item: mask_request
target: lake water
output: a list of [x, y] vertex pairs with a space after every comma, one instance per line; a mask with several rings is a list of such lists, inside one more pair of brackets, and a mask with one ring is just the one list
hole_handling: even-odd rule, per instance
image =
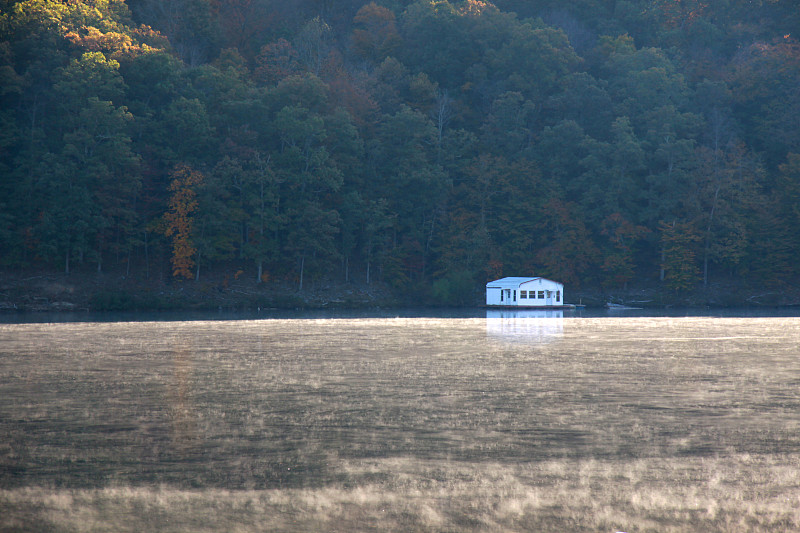
[[562, 312], [528, 313], [485, 311], [434, 317], [411, 313], [401, 316], [240, 319], [133, 321], [32, 322], [0, 325], [0, 531], [543, 531], [798, 531], [800, 523], [800, 318], [788, 316], [579, 316]]

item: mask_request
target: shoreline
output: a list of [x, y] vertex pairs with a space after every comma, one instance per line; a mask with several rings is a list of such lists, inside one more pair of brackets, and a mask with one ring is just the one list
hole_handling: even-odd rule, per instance
[[[211, 274], [200, 280], [144, 279], [110, 273], [75, 273], [31, 272], [27, 276], [0, 270], [0, 313], [35, 312], [170, 311], [241, 311], [276, 310], [357, 310], [403, 308], [486, 307], [480, 287], [463, 302], [436, 302], [424, 286], [403, 293], [385, 283], [332, 280], [312, 280], [301, 290], [290, 280], [275, 280], [263, 283], [222, 272]], [[566, 291], [565, 300], [571, 305], [591, 309], [604, 308], [609, 304], [648, 309], [757, 308], [800, 309], [800, 289], [792, 285], [772, 288], [748, 287], [744, 283], [730, 280], [678, 294], [667, 292], [656, 283], [644, 283], [622, 289], [575, 289]]]

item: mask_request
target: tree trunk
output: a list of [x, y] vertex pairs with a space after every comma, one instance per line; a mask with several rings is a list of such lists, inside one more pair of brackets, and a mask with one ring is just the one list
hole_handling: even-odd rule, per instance
[[[665, 271], [666, 249], [666, 243], [662, 242], [660, 273], [659, 279], [662, 283], [665, 278]], [[676, 220], [673, 220], [672, 226], [673, 230], [675, 228]]]
[[305, 254], [304, 253], [301, 257], [300, 271], [299, 286], [299, 291], [303, 291], [304, 266], [305, 258]]
[[711, 238], [711, 232], [721, 185], [718, 182], [715, 192], [711, 210], [710, 212], [709, 221], [706, 233], [706, 237], [704, 245], [704, 252], [703, 283], [703, 287], [707, 289], [708, 281], [708, 265], [710, 248]]
[[150, 280], [149, 279], [149, 256], [148, 235], [149, 235], [147, 231], [145, 231], [144, 234], [144, 245], [146, 265], [146, 279]]

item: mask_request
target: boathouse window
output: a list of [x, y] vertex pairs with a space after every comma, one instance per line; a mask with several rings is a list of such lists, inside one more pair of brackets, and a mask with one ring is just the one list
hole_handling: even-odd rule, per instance
[[560, 291], [556, 291], [556, 302], [560, 302]]
[[528, 298], [526, 290], [522, 290], [520, 294], [520, 298], [522, 299], [526, 299]]
[[504, 301], [504, 292], [501, 288], [500, 293], [500, 300], [501, 302]]
[[543, 299], [544, 297], [544, 292], [545, 291], [542, 290], [538, 291], [538, 297], [539, 299]]

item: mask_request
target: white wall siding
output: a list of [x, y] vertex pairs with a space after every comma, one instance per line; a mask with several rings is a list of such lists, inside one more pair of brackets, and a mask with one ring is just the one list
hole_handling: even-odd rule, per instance
[[486, 284], [486, 305], [493, 306], [536, 307], [553, 306], [564, 306], [563, 284], [543, 278], [507, 277]]
[[498, 287], [487, 287], [486, 292], [486, 305], [503, 305], [503, 302], [501, 300], [501, 294], [502, 288]]

